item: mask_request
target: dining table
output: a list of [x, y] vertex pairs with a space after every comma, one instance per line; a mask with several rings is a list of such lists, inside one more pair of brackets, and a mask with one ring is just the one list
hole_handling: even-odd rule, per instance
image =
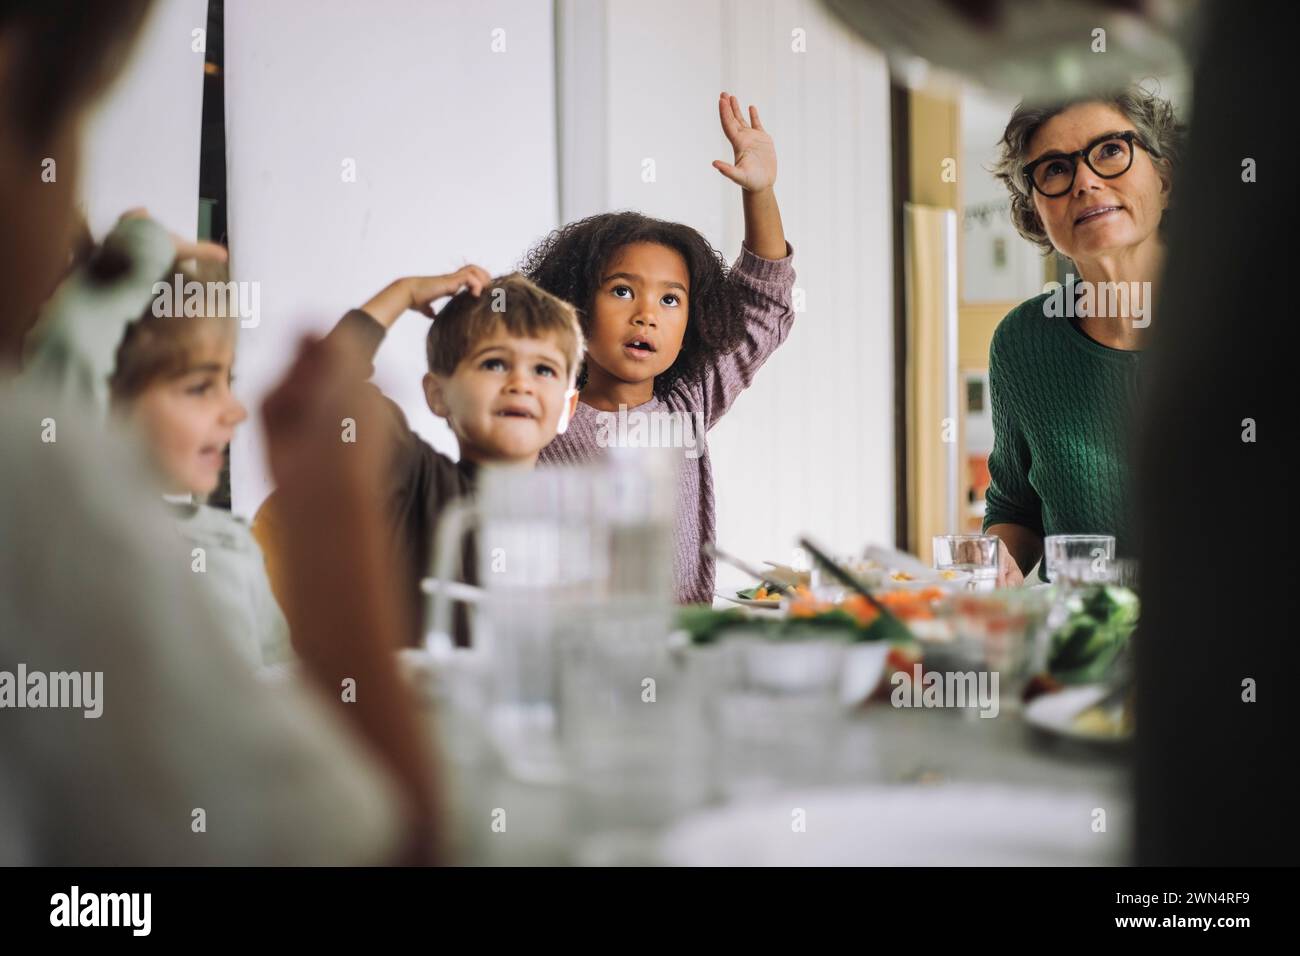
[[[1071, 808], [1070, 826], [1081, 834], [1057, 853], [1034, 863], [1123, 865], [1131, 857], [1132, 780], [1131, 751], [1125, 743], [1089, 743], [1051, 735], [1025, 723], [1018, 707], [1005, 708], [994, 718], [980, 718], [978, 711], [897, 707], [879, 693], [847, 714], [827, 774], [798, 792], [797, 801], [834, 800], [839, 814], [867, 826], [882, 795], [923, 809], [891, 822], [891, 854], [877, 855], [869, 838], [847, 858], [844, 850], [809, 854], [802, 862], [869, 865], [897, 860], [898, 841], [916, 847], [918, 862], [999, 862], [998, 857], [946, 855], [943, 846], [926, 846], [951, 810], [923, 811], [929, 795], [952, 794], [959, 804], [980, 794], [1005, 802], [1012, 816], [1017, 794], [1032, 795], [1049, 807]], [[428, 711], [442, 759], [451, 861], [463, 865], [550, 866], [593, 864], [655, 865], [683, 861], [664, 856], [676, 830], [744, 804], [715, 797], [629, 842], [606, 844], [590, 831], [571, 782], [525, 780], [509, 772], [479, 727], [431, 703]], [[725, 851], [689, 862], [721, 864], [756, 861]], [[789, 795], [778, 790], [746, 799], [779, 803]], [[764, 862], [781, 862], [780, 854]]]

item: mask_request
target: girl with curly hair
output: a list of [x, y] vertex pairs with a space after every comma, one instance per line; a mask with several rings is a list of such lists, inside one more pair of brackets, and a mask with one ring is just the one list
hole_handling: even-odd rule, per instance
[[788, 335], [793, 320], [792, 291], [795, 276], [773, 189], [776, 173], [775, 147], [752, 105], [747, 123], [736, 98], [723, 92], [718, 103], [722, 128], [734, 150], [734, 163], [715, 161], [713, 167], [741, 187], [746, 234], [740, 255], [729, 270], [720, 255], [696, 229], [630, 212], [600, 214], [567, 225], [551, 234], [527, 256], [522, 270], [540, 286], [577, 307], [588, 342], [577, 408], [568, 428], [543, 450], [538, 463], [582, 463], [596, 457], [618, 431], [616, 419], [656, 421], [666, 414], [680, 420], [686, 453], [679, 477], [674, 562], [677, 599], [683, 603], [712, 603], [715, 576], [714, 560], [701, 549], [715, 538], [715, 497], [706, 434], [752, 381], [756, 372]]

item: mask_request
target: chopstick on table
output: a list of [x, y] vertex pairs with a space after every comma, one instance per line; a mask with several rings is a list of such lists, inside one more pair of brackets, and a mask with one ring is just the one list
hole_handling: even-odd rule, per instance
[[704, 542], [701, 550], [717, 560], [732, 566], [765, 585], [769, 585], [783, 594], [794, 596], [794, 584], [784, 582], [770, 575], [764, 573], [740, 559], [723, 551], [710, 542]]

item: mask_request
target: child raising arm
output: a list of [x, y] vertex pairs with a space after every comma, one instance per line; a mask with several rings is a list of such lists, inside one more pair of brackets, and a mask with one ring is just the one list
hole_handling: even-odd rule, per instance
[[741, 187], [746, 234], [740, 255], [730, 269], [696, 229], [630, 212], [600, 214], [569, 224], [549, 236], [528, 255], [524, 269], [535, 282], [579, 308], [588, 342], [578, 404], [570, 428], [542, 451], [542, 463], [581, 463], [600, 455], [611, 434], [633, 433], [616, 427], [619, 416], [677, 416], [686, 447], [678, 485], [674, 562], [677, 597], [683, 603], [711, 603], [715, 576], [714, 560], [700, 549], [716, 535], [714, 486], [706, 435], [789, 333], [794, 318], [792, 250], [786, 241], [773, 188], [776, 176], [775, 147], [752, 106], [748, 124], [735, 98], [723, 93], [718, 100], [720, 123], [734, 151], [733, 163], [715, 162], [713, 167]]

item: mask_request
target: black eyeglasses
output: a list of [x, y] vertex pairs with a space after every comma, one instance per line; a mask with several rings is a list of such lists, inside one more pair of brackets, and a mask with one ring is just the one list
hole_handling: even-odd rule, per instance
[[1096, 175], [1105, 179], [1117, 178], [1129, 170], [1133, 162], [1134, 144], [1140, 146], [1154, 157], [1160, 155], [1141, 140], [1135, 130], [1105, 134], [1081, 149], [1069, 154], [1050, 154], [1024, 166], [1022, 170], [1025, 180], [1046, 197], [1052, 198], [1064, 195], [1070, 191], [1076, 176], [1079, 158], [1082, 158]]

